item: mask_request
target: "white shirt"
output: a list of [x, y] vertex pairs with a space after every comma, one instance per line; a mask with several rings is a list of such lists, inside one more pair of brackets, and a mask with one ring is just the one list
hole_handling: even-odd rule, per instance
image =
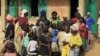
[[37, 47], [38, 46], [37, 41], [31, 40], [28, 45], [27, 50], [30, 51], [35, 51]]

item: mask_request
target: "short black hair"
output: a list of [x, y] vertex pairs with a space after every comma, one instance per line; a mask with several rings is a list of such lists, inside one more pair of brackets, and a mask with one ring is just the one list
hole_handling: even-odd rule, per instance
[[65, 26], [64, 22], [60, 22], [60, 24], [58, 26], [58, 30], [61, 31], [65, 31]]
[[7, 43], [6, 44], [6, 53], [8, 50], [11, 54], [12, 53], [16, 52], [15, 46], [13, 42], [9, 42]]
[[52, 13], [53, 16], [54, 14], [57, 15], [57, 13], [58, 12], [54, 11]]

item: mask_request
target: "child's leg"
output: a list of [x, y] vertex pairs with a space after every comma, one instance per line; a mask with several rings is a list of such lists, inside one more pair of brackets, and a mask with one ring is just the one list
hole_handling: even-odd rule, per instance
[[79, 48], [77, 46], [74, 51], [75, 51], [74, 56], [79, 56]]

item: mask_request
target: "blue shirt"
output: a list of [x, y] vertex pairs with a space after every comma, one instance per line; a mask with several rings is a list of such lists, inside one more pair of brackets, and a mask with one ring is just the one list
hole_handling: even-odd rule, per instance
[[91, 31], [91, 26], [93, 22], [94, 24], [94, 22], [93, 18], [89, 17], [86, 21], [86, 25], [88, 26], [89, 31]]
[[56, 29], [52, 29], [51, 34], [52, 38], [52, 42], [57, 42], [57, 38], [58, 30]]

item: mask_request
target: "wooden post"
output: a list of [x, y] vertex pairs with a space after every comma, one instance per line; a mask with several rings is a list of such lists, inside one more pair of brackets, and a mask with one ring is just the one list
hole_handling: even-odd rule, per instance
[[6, 1], [7, 0], [1, 0], [1, 22], [0, 23], [2, 23], [1, 28], [4, 29], [5, 29], [5, 19], [6, 11], [5, 13], [6, 9], [5, 11], [6, 7], [6, 3], [5, 5]]
[[18, 0], [18, 15], [20, 15], [21, 11], [21, 2], [22, 1]]

